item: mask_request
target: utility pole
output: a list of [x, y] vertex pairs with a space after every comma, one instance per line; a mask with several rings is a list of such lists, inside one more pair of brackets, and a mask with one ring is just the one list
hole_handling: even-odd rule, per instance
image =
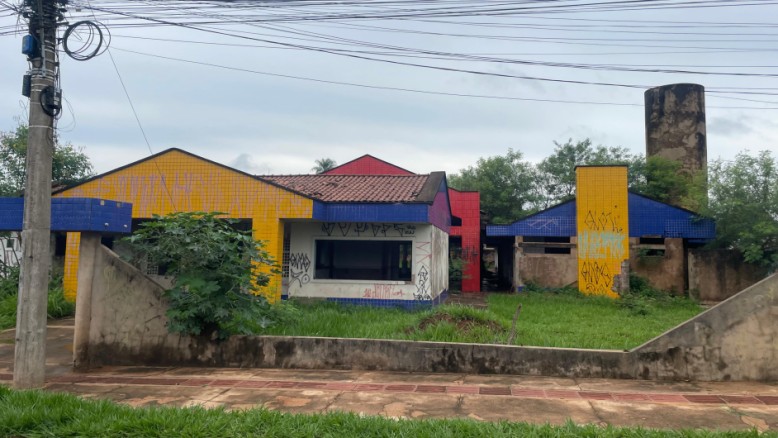
[[29, 127], [26, 163], [26, 179], [24, 193], [24, 215], [22, 236], [22, 260], [18, 299], [13, 381], [15, 388], [34, 388], [43, 386], [45, 376], [47, 305], [50, 259], [51, 196], [52, 158], [54, 150], [54, 120], [61, 108], [61, 94], [58, 87], [57, 28], [58, 20], [61, 16], [61, 7], [57, 0], [24, 0], [23, 13], [29, 20], [29, 35], [23, 39], [23, 53], [27, 54], [32, 67], [26, 76], [22, 93], [30, 97]]

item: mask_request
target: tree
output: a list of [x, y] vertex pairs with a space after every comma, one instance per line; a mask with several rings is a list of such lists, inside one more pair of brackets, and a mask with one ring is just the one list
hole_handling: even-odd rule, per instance
[[721, 247], [731, 247], [741, 251], [746, 261], [758, 264], [773, 269], [778, 268], [778, 164], [769, 151], [762, 151], [754, 157], [747, 152], [740, 152], [733, 161], [715, 160], [708, 165], [708, 200], [701, 199], [702, 212], [716, 220], [717, 234], [714, 245]]
[[315, 160], [316, 165], [311, 170], [317, 174], [321, 174], [334, 168], [337, 166], [337, 163], [333, 160], [329, 158], [324, 158]]
[[275, 262], [265, 250], [263, 243], [254, 239], [249, 231], [240, 231], [234, 228], [236, 220], [219, 218], [220, 213], [196, 212], [178, 212], [163, 216], [155, 215], [151, 221], [142, 222], [132, 236], [125, 238], [136, 257], [145, 257], [149, 262], [166, 269], [166, 275], [173, 277], [173, 287], [165, 291], [164, 295], [170, 306], [167, 312], [170, 331], [192, 335], [215, 335], [222, 340], [233, 334], [251, 334], [273, 324], [278, 315], [264, 297], [257, 293], [269, 283], [270, 276], [257, 267], [275, 267]]
[[481, 200], [481, 206], [491, 217], [492, 223], [509, 223], [533, 212], [539, 198], [535, 189], [535, 172], [532, 164], [523, 160], [523, 156], [520, 152], [510, 149], [505, 156], [496, 156], [479, 159], [476, 165], [461, 170], [459, 174], [450, 175], [448, 182], [450, 187], [461, 190], [472, 190], [480, 192]]
[[[13, 132], [0, 132], [0, 196], [16, 196], [23, 193], [26, 169], [25, 163], [27, 150], [28, 126], [20, 124]], [[72, 185], [93, 175], [92, 165], [88, 157], [79, 149], [68, 143], [60, 144], [55, 137], [55, 148], [53, 156], [52, 179], [54, 184]]]
[[659, 201], [696, 210], [700, 207], [692, 197], [696, 185], [700, 185], [700, 189], [704, 189], [704, 172], [699, 175], [690, 176], [683, 172], [681, 162], [657, 156], [645, 158], [632, 162], [631, 171], [634, 177], [630, 184], [630, 189], [634, 191]]
[[539, 191], [542, 195], [541, 208], [546, 208], [552, 205], [572, 199], [575, 195], [576, 185], [576, 176], [575, 167], [581, 165], [628, 165], [628, 179], [630, 183], [640, 178], [639, 168], [642, 157], [633, 155], [625, 148], [619, 147], [608, 148], [603, 146], [594, 147], [589, 139], [582, 140], [575, 143], [570, 139], [564, 144], [554, 142], [555, 146], [554, 152], [538, 164], [536, 182]]

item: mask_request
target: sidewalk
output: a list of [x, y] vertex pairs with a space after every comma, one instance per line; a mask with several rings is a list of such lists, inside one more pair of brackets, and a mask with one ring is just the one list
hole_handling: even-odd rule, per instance
[[[75, 374], [69, 367], [72, 351], [72, 319], [50, 322], [46, 390], [72, 393], [83, 397], [106, 399], [135, 406], [151, 406], [156, 405], [222, 407], [230, 409], [244, 409], [258, 406], [287, 412], [312, 413], [343, 411], [402, 418], [468, 418], [487, 421], [505, 420], [560, 424], [569, 419], [577, 423], [656, 428], [703, 428], [733, 430], [756, 428], [761, 431], [778, 431], [778, 383], [768, 384], [752, 382], [661, 382], [625, 380], [553, 378], [532, 376], [500, 376], [453, 374], [427, 374], [363, 371], [154, 367], [108, 367]], [[11, 383], [13, 357], [13, 329], [0, 333], [0, 383]]]

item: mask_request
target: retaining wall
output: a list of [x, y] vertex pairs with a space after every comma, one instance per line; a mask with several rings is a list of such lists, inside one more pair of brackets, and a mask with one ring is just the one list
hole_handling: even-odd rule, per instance
[[92, 281], [79, 281], [74, 360], [76, 367], [85, 368], [103, 365], [138, 365], [256, 367], [324, 369], [362, 369], [417, 372], [442, 372], [520, 374], [575, 377], [714, 380], [778, 380], [776, 322], [778, 318], [778, 276], [771, 277], [640, 347], [630, 351], [570, 349], [384, 340], [267, 336], [235, 336], [221, 343], [204, 337], [183, 336], [167, 333], [163, 289], [99, 243], [99, 239], [83, 239], [81, 243], [93, 246], [94, 251], [82, 247], [80, 263], [92, 263]]

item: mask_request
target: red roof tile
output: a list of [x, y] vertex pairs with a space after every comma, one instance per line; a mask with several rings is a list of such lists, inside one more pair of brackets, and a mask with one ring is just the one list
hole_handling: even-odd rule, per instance
[[406, 202], [425, 202], [429, 200], [418, 198], [430, 175], [283, 175], [264, 175], [257, 178], [263, 179], [305, 195], [326, 202], [366, 202], [383, 203]]

